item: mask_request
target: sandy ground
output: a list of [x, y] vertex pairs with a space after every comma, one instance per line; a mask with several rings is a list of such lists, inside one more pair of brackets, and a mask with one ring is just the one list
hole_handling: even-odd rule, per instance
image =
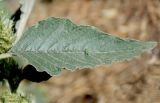
[[[151, 52], [146, 53], [130, 61], [126, 61], [119, 63], [114, 63], [111, 65], [104, 65], [96, 67], [96, 69], [87, 69], [79, 70], [74, 72], [68, 71], [63, 71], [59, 76], [53, 77], [48, 81], [40, 84], [47, 87], [48, 92], [47, 93], [51, 99], [50, 98], [50, 103], [160, 103], [160, 45]], [[29, 19], [28, 26], [30, 26], [34, 24], [38, 21], [46, 18], [51, 16], [62, 17], [66, 17], [70, 19], [74, 22], [78, 24], [83, 24], [92, 25], [97, 27], [104, 31], [121, 37], [128, 38], [133, 38], [143, 40], [154, 40], [160, 42], [160, 0], [37, 0], [35, 7]]]

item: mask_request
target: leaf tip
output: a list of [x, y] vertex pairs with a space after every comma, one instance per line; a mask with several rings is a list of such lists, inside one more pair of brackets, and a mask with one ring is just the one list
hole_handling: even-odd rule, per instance
[[150, 50], [151, 48], [151, 50], [154, 49], [158, 44], [158, 43], [154, 41], [149, 41], [151, 42], [147, 42], [147, 44]]

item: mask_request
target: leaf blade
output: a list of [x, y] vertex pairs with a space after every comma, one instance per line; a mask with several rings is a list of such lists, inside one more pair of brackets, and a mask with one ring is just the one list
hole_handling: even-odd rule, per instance
[[40, 22], [36, 25], [28, 29], [24, 34], [20, 40], [11, 50], [11, 52], [24, 57], [33, 65], [40, 71], [46, 71], [51, 74], [57, 74], [62, 70], [59, 68], [67, 68], [71, 70], [73, 70], [77, 68], [89, 67], [94, 66], [100, 64], [109, 64], [113, 62], [113, 61], [128, 60], [136, 56], [145, 51], [151, 50], [156, 44], [155, 42], [147, 42], [139, 41], [135, 40], [123, 39], [113, 36], [110, 35], [90, 26], [78, 26], [72, 23], [70, 20], [66, 19], [54, 18], [53, 17], [46, 20]]

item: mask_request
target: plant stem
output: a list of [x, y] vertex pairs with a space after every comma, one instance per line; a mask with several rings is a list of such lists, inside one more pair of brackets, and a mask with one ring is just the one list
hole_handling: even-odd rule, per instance
[[17, 26], [16, 40], [15, 40], [14, 44], [15, 44], [19, 41], [23, 34], [24, 29], [30, 14], [33, 8], [35, 1], [36, 0], [20, 0], [20, 4], [23, 6], [20, 8], [23, 13], [20, 18], [20, 20]]
[[0, 59], [3, 59], [8, 58], [14, 56], [12, 54], [6, 53], [4, 54], [0, 54]]

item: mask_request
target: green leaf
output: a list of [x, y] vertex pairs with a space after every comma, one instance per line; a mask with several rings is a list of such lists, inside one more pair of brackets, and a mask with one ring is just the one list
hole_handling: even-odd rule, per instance
[[25, 58], [29, 61], [29, 63], [36, 67], [38, 71], [46, 71], [51, 74], [58, 74], [61, 70], [61, 68], [66, 68], [70, 70], [74, 70], [78, 68], [90, 67], [102, 64], [109, 64], [115, 61], [129, 60], [134, 57], [145, 51], [151, 50], [156, 44], [155, 42], [147, 42], [139, 41], [135, 40], [123, 39], [110, 35], [99, 30], [94, 27], [88, 26], [78, 26], [72, 23], [70, 20], [66, 19], [56, 18], [52, 17], [42, 21], [27, 30], [24, 34], [20, 40], [11, 50], [11, 52], [16, 54]]

